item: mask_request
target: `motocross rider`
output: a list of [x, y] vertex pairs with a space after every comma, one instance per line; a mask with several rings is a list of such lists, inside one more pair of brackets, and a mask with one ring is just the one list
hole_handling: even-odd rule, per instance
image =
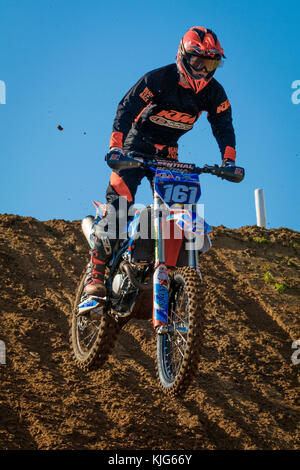
[[[116, 153], [116, 157], [130, 151], [138, 151], [161, 158], [178, 160], [178, 139], [191, 129], [203, 111], [208, 112], [207, 117], [220, 149], [223, 166], [235, 165], [235, 135], [232, 123], [231, 105], [223, 88], [213, 77], [216, 70], [225, 58], [223, 50], [215, 33], [208, 28], [196, 26], [188, 30], [181, 39], [176, 57], [176, 62], [149, 72], [142, 77], [128, 92], [119, 103], [113, 125], [113, 131], [111, 136], [109, 157]], [[94, 230], [94, 249], [90, 251], [91, 256], [85, 279], [85, 292], [89, 295], [104, 297], [106, 293], [104, 281], [105, 267], [112, 254], [117, 238], [103, 227], [109, 226], [110, 206], [117, 214], [117, 221], [120, 217], [120, 198], [125, 198], [127, 209], [133, 204], [137, 188], [145, 175], [144, 168], [132, 168], [112, 171], [106, 194], [108, 212]]]

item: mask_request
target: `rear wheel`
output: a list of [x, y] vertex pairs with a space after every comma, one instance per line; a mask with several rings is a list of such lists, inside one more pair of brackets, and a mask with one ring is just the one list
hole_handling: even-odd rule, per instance
[[82, 314], [78, 316], [78, 304], [84, 300], [84, 286], [85, 272], [83, 275], [76, 294], [72, 315], [72, 319], [70, 333], [70, 342], [72, 347], [73, 355], [76, 365], [83, 370], [90, 370], [102, 367], [108, 356], [113, 349], [119, 328], [117, 322], [109, 314], [99, 307]]
[[183, 395], [196, 374], [199, 362], [203, 326], [203, 308], [201, 294], [201, 286], [199, 277], [195, 269], [186, 267], [179, 268], [171, 275], [169, 293], [169, 306], [167, 332], [157, 335], [157, 371], [160, 384], [165, 393], [171, 395]]

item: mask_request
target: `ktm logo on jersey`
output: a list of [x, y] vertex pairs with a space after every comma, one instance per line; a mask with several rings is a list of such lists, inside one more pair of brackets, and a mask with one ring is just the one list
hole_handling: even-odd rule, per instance
[[217, 109], [217, 114], [222, 112], [229, 108], [231, 106], [229, 101], [228, 98], [225, 102], [221, 103], [221, 104]]
[[197, 120], [197, 116], [192, 116], [186, 113], [182, 113], [178, 111], [171, 110], [169, 111], [163, 110], [156, 115], [149, 117], [151, 121], [157, 124], [162, 125], [169, 127], [174, 128], [185, 130], [189, 130], [193, 127], [193, 123]]
[[194, 123], [196, 119], [196, 116], [192, 116], [188, 114], [179, 112], [174, 110], [166, 111], [162, 110], [158, 115], [164, 117], [173, 121], [190, 124]]

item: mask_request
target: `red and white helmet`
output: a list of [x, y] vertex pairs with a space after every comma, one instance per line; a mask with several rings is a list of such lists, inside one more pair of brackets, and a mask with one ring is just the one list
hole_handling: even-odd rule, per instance
[[[219, 67], [223, 58], [225, 58], [224, 52], [216, 35], [213, 31], [204, 27], [195, 26], [188, 30], [183, 37], [180, 42], [176, 58], [176, 62], [179, 73], [182, 74], [187, 83], [194, 91], [196, 93], [200, 92], [209, 82], [212, 78], [215, 72], [217, 67]], [[200, 72], [203, 68], [206, 72], [202, 76]]]

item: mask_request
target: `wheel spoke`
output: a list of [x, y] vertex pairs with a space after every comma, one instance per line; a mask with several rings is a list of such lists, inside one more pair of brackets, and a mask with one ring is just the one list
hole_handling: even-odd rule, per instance
[[186, 344], [187, 340], [186, 342], [186, 336], [185, 338], [181, 332], [179, 332], [181, 331], [175, 328], [176, 333], [177, 333], [180, 338], [181, 340], [182, 338], [182, 342]]
[[[174, 297], [174, 301], [171, 305], [169, 316], [169, 322], [173, 332], [166, 337], [166, 346], [167, 352], [165, 352], [166, 366], [169, 376], [175, 379], [180, 369], [186, 348], [188, 328], [187, 303], [188, 298], [182, 286], [179, 287]], [[179, 331], [180, 325], [183, 325], [183, 331]]]
[[96, 339], [99, 328], [98, 322], [94, 320], [90, 320], [86, 315], [84, 318], [79, 318], [77, 325], [77, 341], [79, 349], [85, 353], [87, 353], [92, 347]]

